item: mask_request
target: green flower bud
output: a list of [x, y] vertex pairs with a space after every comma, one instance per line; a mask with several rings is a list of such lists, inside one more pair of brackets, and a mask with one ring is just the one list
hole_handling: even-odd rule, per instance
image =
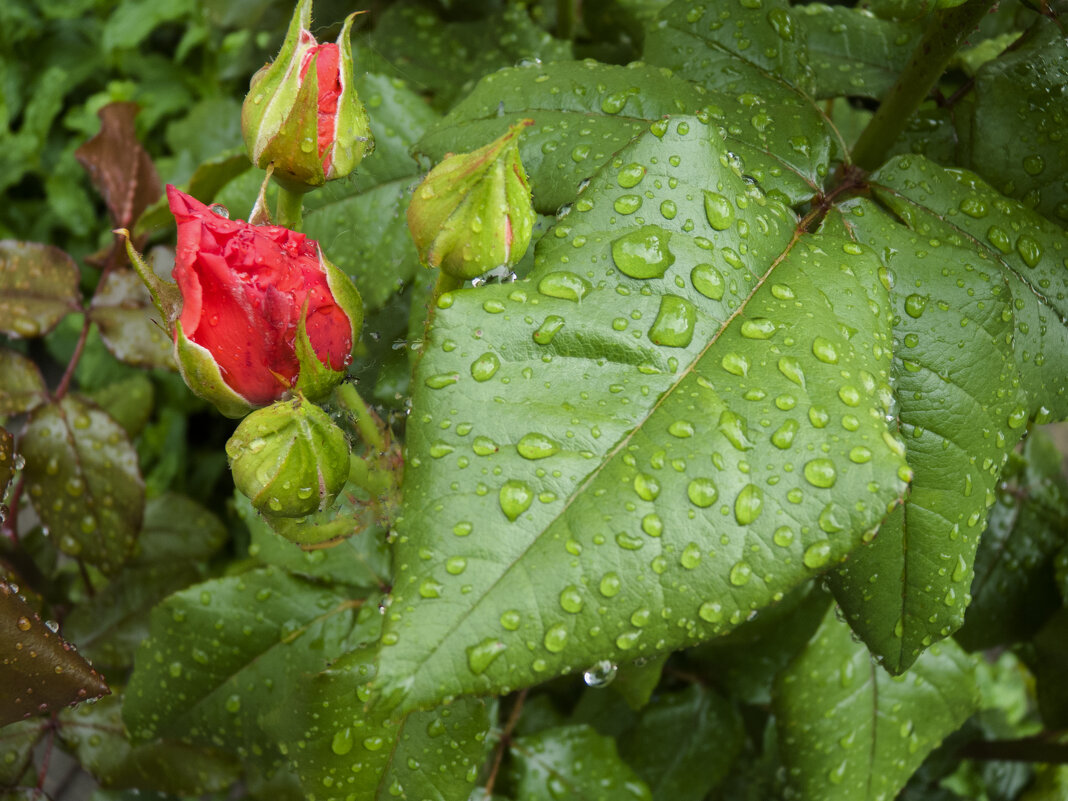
[[226, 445], [235, 484], [262, 513], [277, 517], [302, 517], [324, 509], [331, 503], [344, 486], [349, 472], [349, 446], [344, 434], [321, 408], [299, 395], [290, 400], [281, 401], [252, 413], [244, 419]]
[[273, 163], [275, 177], [291, 191], [303, 191], [349, 174], [374, 147], [366, 111], [359, 99], [354, 86], [352, 53], [349, 35], [355, 14], [348, 16], [336, 43], [319, 44], [309, 30], [311, 22], [311, 0], [301, 0], [296, 8], [286, 37], [277, 58], [254, 75], [242, 109], [242, 130], [250, 159], [263, 170]]
[[471, 279], [499, 266], [512, 266], [522, 258], [529, 246], [535, 218], [528, 180], [520, 159], [517, 139], [524, 127], [533, 124], [533, 120], [524, 120], [512, 126], [497, 140], [471, 153], [448, 156], [430, 172], [414, 193], [407, 214], [409, 229], [423, 262], [429, 267], [439, 267], [454, 279]]

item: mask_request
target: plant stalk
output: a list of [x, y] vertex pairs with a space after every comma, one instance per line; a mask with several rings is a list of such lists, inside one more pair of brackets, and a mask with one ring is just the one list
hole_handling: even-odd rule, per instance
[[913, 53], [907, 65], [882, 101], [873, 118], [861, 134], [852, 152], [853, 163], [869, 172], [884, 163], [887, 153], [896, 141], [919, 106], [928, 96], [961, 44], [992, 6], [996, 0], [969, 0], [962, 5], [937, 12], [933, 15], [924, 36]]
[[354, 417], [359, 434], [367, 446], [373, 450], [376, 455], [384, 453], [388, 448], [377, 418], [359, 394], [354, 384], [347, 382], [338, 386], [337, 395], [340, 402]]
[[557, 0], [556, 6], [557, 14], [557, 26], [556, 35], [558, 39], [569, 40], [573, 39], [575, 30], [575, 7], [577, 0]]
[[277, 224], [295, 231], [300, 231], [302, 226], [303, 193], [291, 191], [279, 182], [276, 212]]

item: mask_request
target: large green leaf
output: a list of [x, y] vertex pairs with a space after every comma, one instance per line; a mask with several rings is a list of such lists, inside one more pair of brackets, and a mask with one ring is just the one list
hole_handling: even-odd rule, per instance
[[40, 371], [34, 362], [19, 352], [3, 347], [0, 351], [0, 416], [6, 417], [30, 411], [47, 401], [47, 389]]
[[644, 60], [663, 66], [709, 90], [709, 111], [726, 132], [728, 146], [740, 159], [745, 172], [758, 179], [767, 191], [777, 190], [796, 205], [819, 193], [832, 161], [846, 152], [844, 145], [811, 94], [813, 74], [808, 62], [807, 29], [799, 12], [781, 0], [745, 0], [711, 5], [697, 0], [677, 0], [661, 13], [660, 21], [647, 35]]
[[928, 753], [968, 718], [979, 706], [972, 661], [951, 641], [936, 645], [920, 656], [910, 672], [894, 678], [873, 662], [866, 648], [855, 641], [848, 626], [829, 609], [823, 623], [806, 649], [792, 662], [776, 683], [775, 707], [781, 746], [791, 782], [802, 801], [874, 801], [894, 798]]
[[160, 737], [179, 738], [208, 745], [224, 743], [243, 754], [271, 747], [259, 728], [259, 717], [275, 708], [290, 689], [290, 682], [301, 682], [303, 675], [321, 670], [331, 658], [335, 658], [352, 632], [361, 603], [294, 578], [270, 567], [195, 585], [172, 596], [152, 610], [150, 636], [141, 643], [122, 712], [133, 739], [142, 742]]
[[854, 237], [882, 254], [893, 289], [895, 354], [893, 372], [897, 421], [915, 477], [906, 504], [885, 522], [874, 542], [856, 553], [834, 578], [834, 590], [849, 622], [892, 673], [906, 669], [925, 647], [959, 629], [970, 595], [974, 556], [1002, 466], [1024, 430], [1028, 414], [1018, 395], [1019, 378], [1013, 351], [1012, 296], [996, 260], [949, 238], [944, 241], [908, 230], [867, 200], [856, 200], [841, 207], [844, 223]]
[[48, 333], [66, 314], [79, 308], [81, 297], [78, 287], [78, 270], [71, 257], [58, 248], [37, 243], [2, 240], [0, 244], [0, 331], [14, 337], [35, 337]]
[[61, 550], [97, 566], [106, 573], [114, 573], [132, 556], [142, 521], [144, 490], [136, 454], [124, 430], [104, 412], [68, 395], [58, 402], [39, 407], [31, 415], [20, 441], [20, 452], [25, 459], [25, 478], [29, 497], [42, 522], [51, 532]]
[[380, 682], [388, 702], [421, 707], [461, 692], [501, 692], [607, 660], [617, 663], [699, 642], [731, 629], [805, 580], [844, 559], [900, 500], [910, 475], [902, 444], [888, 431], [891, 305], [874, 256], [856, 243], [830, 236], [797, 234], [791, 212], [750, 187], [732, 167], [715, 129], [691, 117], [656, 124], [601, 171], [565, 218], [543, 238], [529, 280], [442, 296], [419, 371], [408, 428], [405, 498], [395, 549], [396, 579], [380, 664]]
[[563, 798], [582, 799], [586, 801], [652, 801], [650, 790], [620, 758], [613, 740], [598, 733], [588, 726], [565, 726], [514, 739], [511, 744], [512, 770], [518, 794], [525, 801], [556, 801]]
[[439, 709], [412, 713], [399, 721], [382, 714], [366, 714], [363, 707], [368, 697], [367, 684], [374, 674], [373, 649], [362, 649], [347, 655], [327, 670], [301, 683], [283, 714], [276, 714], [271, 721], [295, 767], [305, 792], [322, 801], [387, 801], [395, 797], [465, 801], [471, 793], [489, 745], [490, 707], [478, 699], [462, 699]]
[[1068, 188], [1065, 183], [1064, 166], [1068, 161], [1068, 140], [1064, 136], [1068, 113], [1063, 94], [1068, 78], [1068, 51], [1060, 25], [1041, 17], [1022, 39], [1000, 57], [985, 64], [975, 76], [974, 99], [961, 123], [975, 133], [966, 140], [969, 145], [960, 162], [973, 169], [1006, 194], [1022, 201], [1063, 226], [1068, 226]]
[[708, 102], [705, 92], [661, 69], [637, 63], [623, 67], [602, 64], [589, 60], [581, 62], [568, 61], [543, 65], [534, 62], [499, 71], [483, 78], [471, 93], [420, 139], [416, 148], [438, 162], [447, 152], [462, 152], [496, 139], [517, 121], [528, 118], [535, 122], [520, 138], [520, 155], [531, 182], [534, 205], [540, 213], [551, 214], [574, 199], [581, 182], [591, 176], [608, 158], [664, 115], [696, 112]]

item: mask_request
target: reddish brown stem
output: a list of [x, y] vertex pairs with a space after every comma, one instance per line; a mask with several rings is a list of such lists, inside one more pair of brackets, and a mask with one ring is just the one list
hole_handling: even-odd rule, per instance
[[528, 692], [525, 688], [518, 694], [514, 705], [511, 711], [496, 748], [493, 764], [485, 786], [485, 795], [488, 799], [491, 795], [502, 763], [505, 750], [510, 742], [512, 733], [517, 725]]

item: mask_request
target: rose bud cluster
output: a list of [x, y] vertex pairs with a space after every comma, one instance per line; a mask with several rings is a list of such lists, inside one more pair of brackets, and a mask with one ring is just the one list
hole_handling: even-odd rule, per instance
[[311, 0], [303, 0], [298, 4], [278, 57], [253, 76], [242, 110], [242, 131], [250, 158], [260, 169], [274, 165], [273, 176], [292, 192], [302, 192], [351, 173], [374, 146], [366, 111], [357, 95], [354, 83], [352, 55], [349, 37], [354, 15], [348, 16], [336, 43], [319, 44], [309, 30], [311, 22]]
[[231, 220], [169, 185], [166, 189], [171, 210], [177, 221], [178, 237], [174, 275], [181, 298], [181, 313], [174, 322], [175, 356], [184, 379], [195, 393], [213, 403], [227, 416], [239, 417], [297, 391], [314, 401], [326, 396], [343, 378], [363, 323], [362, 298], [348, 276], [324, 258], [318, 243], [297, 232], [276, 225], [255, 226], [240, 220]]
[[522, 120], [493, 142], [471, 153], [449, 155], [430, 172], [414, 193], [407, 214], [409, 229], [422, 261], [429, 267], [439, 267], [454, 279], [469, 280], [499, 266], [513, 266], [523, 257], [529, 245], [536, 217], [531, 198], [530, 186], [519, 156], [518, 135], [532, 120]]

